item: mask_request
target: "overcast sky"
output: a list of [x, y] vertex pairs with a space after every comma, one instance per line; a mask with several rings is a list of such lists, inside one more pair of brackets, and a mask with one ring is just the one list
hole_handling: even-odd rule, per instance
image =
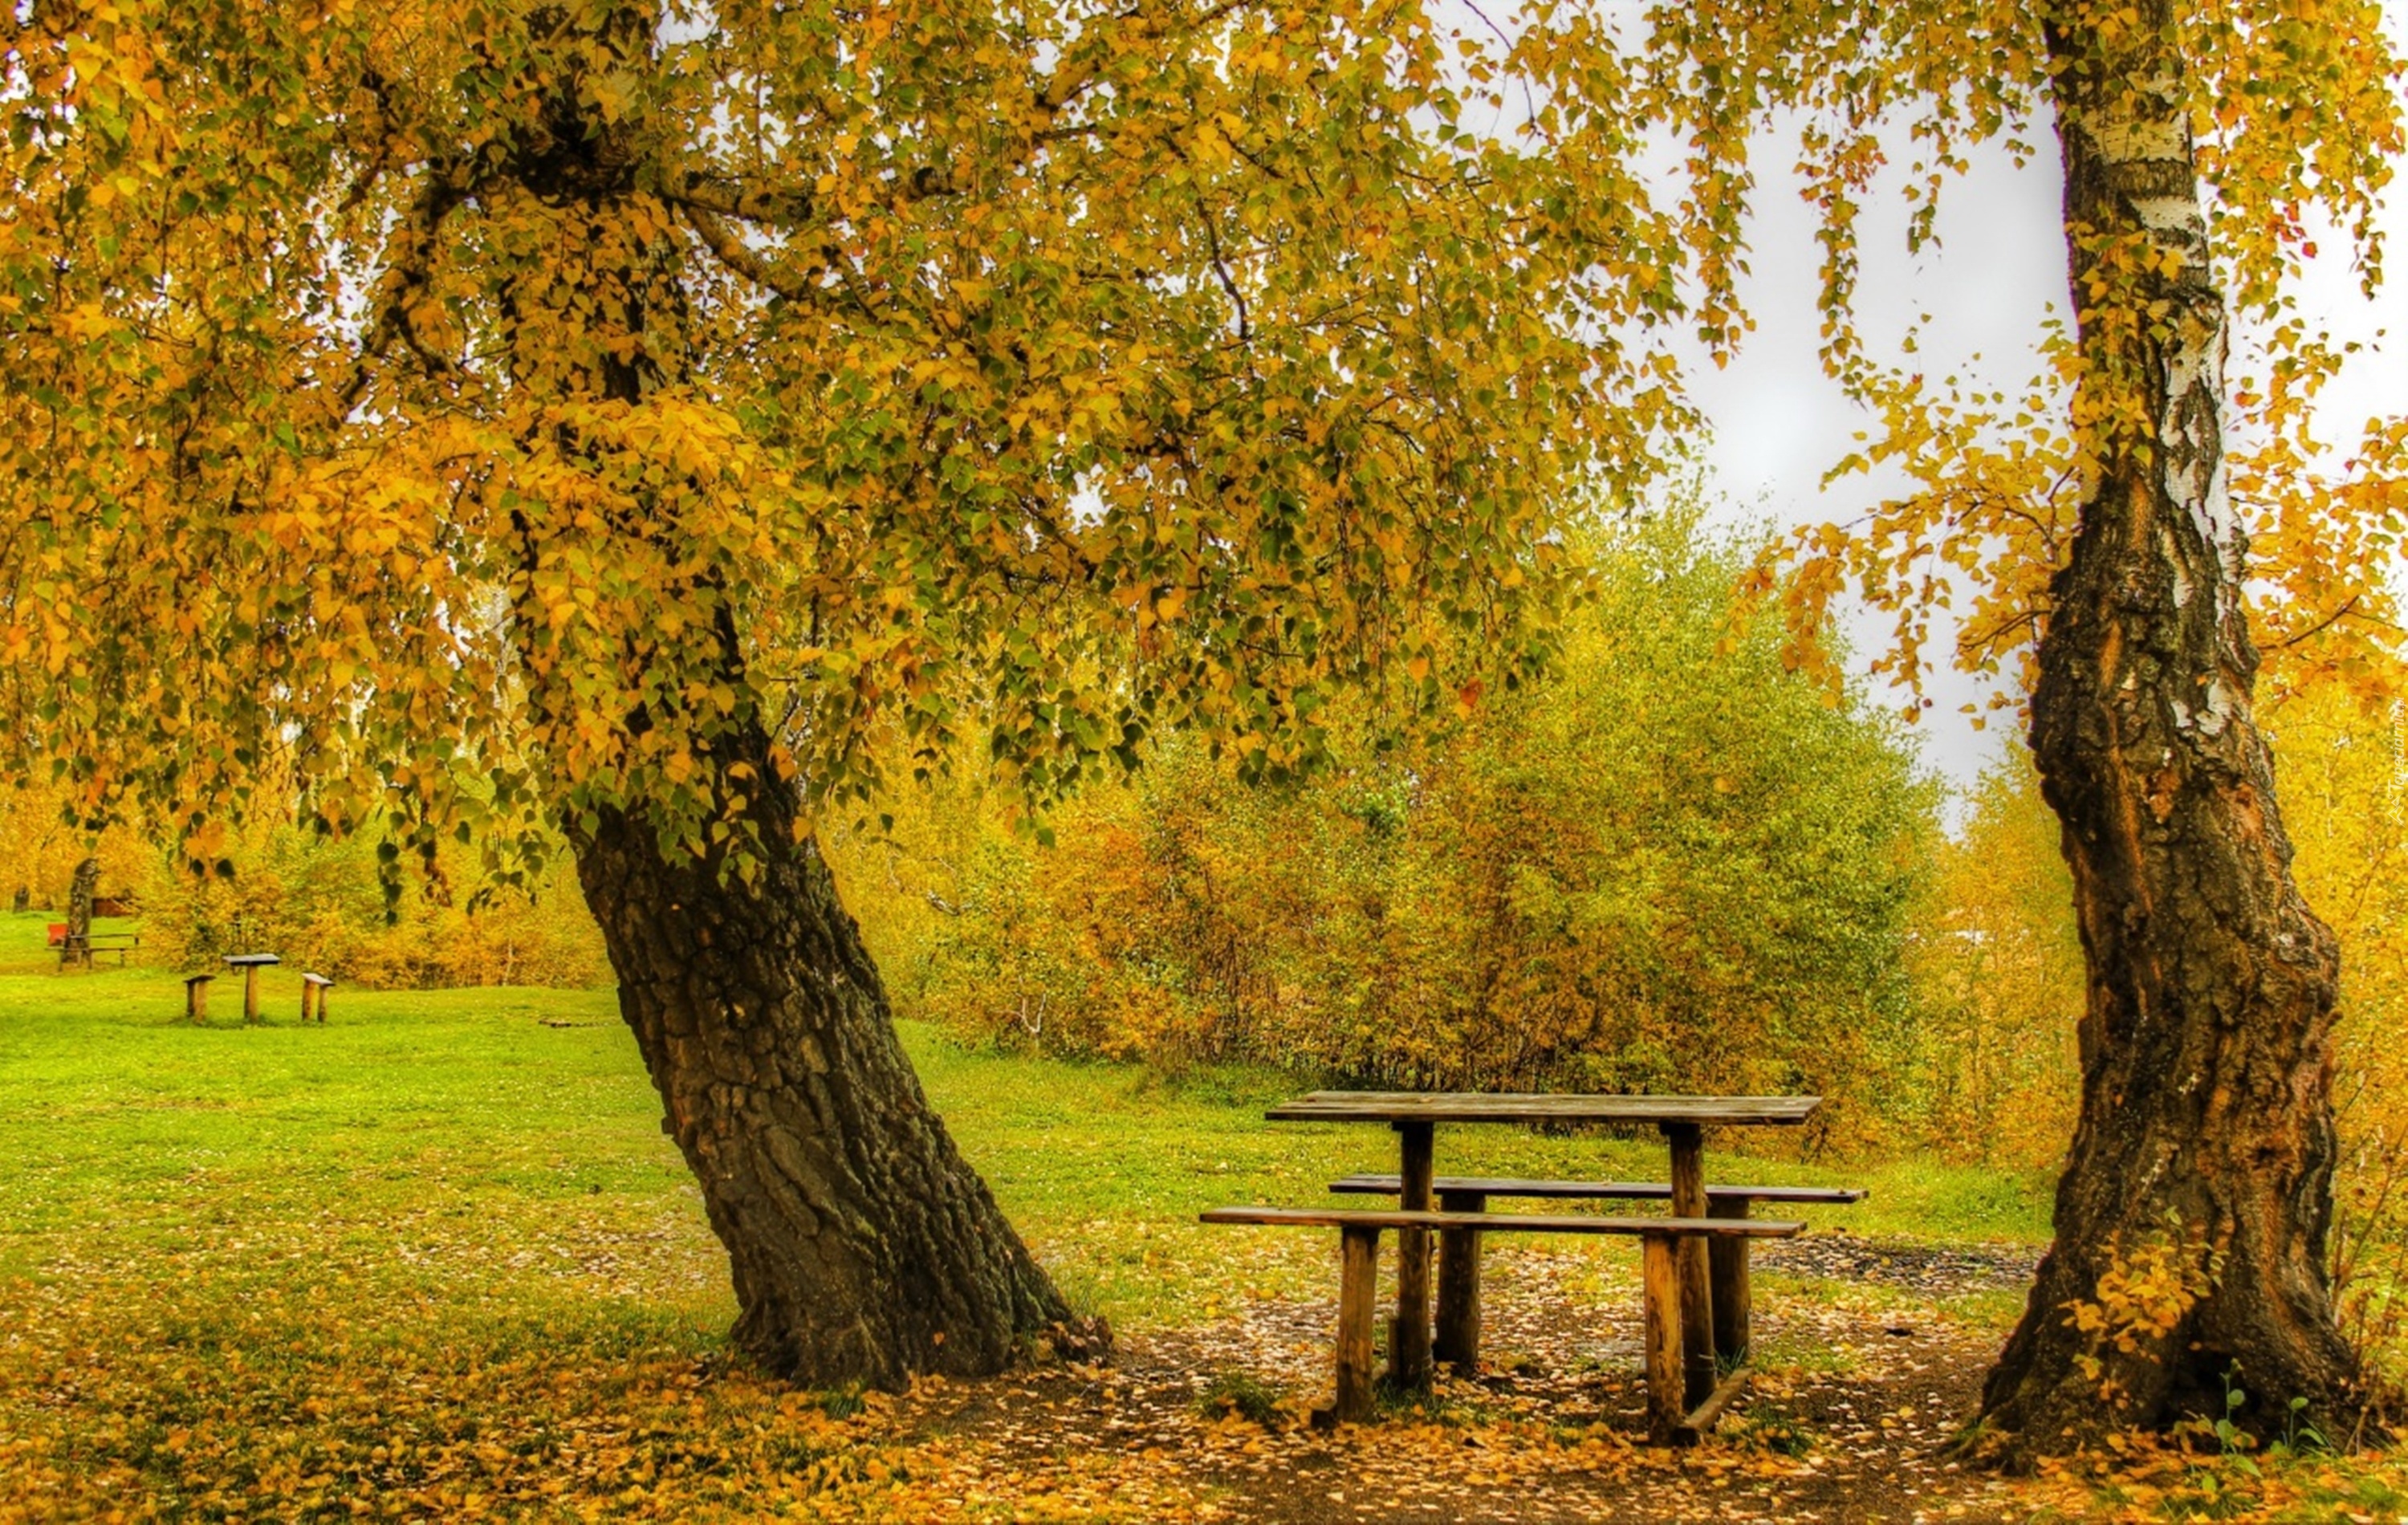
[[[1919, 346], [1917, 367], [1935, 375], [1959, 374], [2013, 391], [2030, 378], [2041, 322], [2066, 309], [2066, 281], [2054, 140], [2042, 131], [2042, 155], [2018, 169], [2001, 151], [1975, 156], [1972, 170], [1942, 199], [1939, 246], [1912, 258], [1905, 253], [1903, 201], [1895, 195], [1863, 222], [1864, 264], [1860, 303], [1870, 338], [1887, 343], [1922, 313], [1933, 315]], [[1816, 358], [1818, 283], [1813, 212], [1778, 177], [1765, 172], [1758, 192], [1745, 297], [1757, 325], [1736, 362], [1719, 374], [1702, 367], [1696, 392], [1715, 425], [1707, 458], [1731, 517], [1788, 525], [1850, 520], [1898, 486], [1897, 481], [1854, 475], [1824, 491], [1820, 479], [1846, 453], [1869, 420], [1821, 376]], [[2369, 344], [2324, 397], [2319, 415], [2323, 437], [2350, 439], [2367, 416], [2408, 412], [2408, 284], [2397, 278], [2372, 304], [2359, 295], [2343, 238], [2323, 238], [2324, 256], [2302, 295], [2302, 315]], [[1986, 732], [1973, 732], [1956, 708], [1977, 694], [1966, 679], [1949, 672], [1932, 685], [1933, 707], [1924, 722], [1926, 757], [1951, 784], [1967, 784], [2009, 744], [2022, 745], [2020, 725], [2001, 715]], [[2392, 266], [2408, 259], [2408, 219], [2400, 215], [2404, 194], [2395, 190], [2386, 220]], [[1880, 628], [1869, 622], [1856, 644], [1872, 645]]]

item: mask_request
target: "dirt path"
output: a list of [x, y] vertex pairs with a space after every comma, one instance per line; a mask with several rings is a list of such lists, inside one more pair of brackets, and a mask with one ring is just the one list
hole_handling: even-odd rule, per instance
[[1126, 1338], [1115, 1368], [919, 1393], [900, 1417], [927, 1435], [1093, 1476], [1109, 1469], [1163, 1507], [1182, 1497], [1186, 1518], [1307, 1525], [1362, 1520], [1890, 1522], [2026, 1519], [2032, 1513], [1999, 1482], [1958, 1471], [1940, 1451], [1968, 1416], [2032, 1258], [2017, 1249], [1923, 1249], [1827, 1234], [1764, 1256], [1758, 1276], [1757, 1337], [1768, 1361], [1746, 1398], [1708, 1444], [1684, 1452], [1645, 1446], [1635, 1276], [1612, 1255], [1544, 1244], [1496, 1252], [1488, 1280], [1484, 1374], [1474, 1381], [1447, 1381], [1430, 1402], [1323, 1435], [1299, 1420], [1326, 1394], [1332, 1305], [1264, 1301], [1209, 1327]]

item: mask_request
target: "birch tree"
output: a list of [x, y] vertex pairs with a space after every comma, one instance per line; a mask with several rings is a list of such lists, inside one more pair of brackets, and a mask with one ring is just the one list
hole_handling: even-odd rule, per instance
[[[1697, 311], [1709, 348], [1727, 352], [1747, 325], [1737, 295], [1754, 160], [1785, 128], [1822, 223], [1825, 365], [1879, 420], [1863, 458], [1904, 469], [1917, 488], [1856, 524], [1806, 533], [1779, 587], [1807, 638], [1845, 586], [1897, 615], [1895, 641], [1876, 667], [1913, 683], [1924, 669], [1939, 607], [1956, 599], [1962, 664], [2028, 681], [2031, 745], [2071, 874], [2087, 972], [2081, 1112], [2057, 1199], [2055, 1244], [1983, 1398], [1983, 1445], [2013, 1463], [2097, 1442], [2110, 1429], [2226, 1412], [2228, 1391], [2248, 1395], [2239, 1418], [2278, 1431], [2294, 1399], [2337, 1417], [2358, 1402], [2359, 1365], [2335, 1325], [2326, 1257], [2335, 1147], [2330, 1096], [2338, 949], [2294, 887], [2269, 753], [2252, 712], [2261, 660], [2245, 597], [2255, 586], [2291, 672], [2397, 683], [2388, 585], [2407, 501], [2400, 419], [2375, 420], [2339, 469], [2312, 438], [2313, 399], [2343, 353], [2297, 314], [2291, 290], [2325, 223], [2377, 278], [2374, 210], [2401, 143], [2401, 74], [2377, 5], [2298, 1], [1969, 4], [1813, 5], [1637, 11], [1577, 5], [1541, 7], [1514, 63], [1550, 93], [1530, 136], [1567, 151], [1629, 117], [1668, 124], [1684, 146]], [[1915, 246], [1931, 237], [1942, 194], [1976, 143], [2038, 154], [2044, 131], [2057, 140], [2072, 328], [2042, 337], [2042, 371], [2027, 393], [1996, 396], [1943, 382], [1870, 351], [1858, 325], [1856, 218], [1891, 169], [1903, 169]], [[2247, 319], [2262, 364], [2245, 390], [2225, 374], [2235, 310]]]

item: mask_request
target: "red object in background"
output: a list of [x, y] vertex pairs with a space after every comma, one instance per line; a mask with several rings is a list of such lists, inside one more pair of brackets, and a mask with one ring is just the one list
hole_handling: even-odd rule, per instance
[[48, 924], [48, 945], [55, 948], [64, 944], [68, 928], [66, 924]]

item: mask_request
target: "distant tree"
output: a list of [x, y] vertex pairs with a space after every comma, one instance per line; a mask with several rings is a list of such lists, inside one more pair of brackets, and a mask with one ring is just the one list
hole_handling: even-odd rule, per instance
[[2058, 1167], [2072, 1133], [2081, 1076], [2075, 1036], [2087, 988], [2084, 955], [2071, 913], [2072, 892], [2055, 819], [2042, 799], [2029, 757], [2018, 755], [1991, 769], [1971, 792], [1971, 813], [1957, 838], [1940, 846], [1931, 914], [1917, 944], [1915, 966], [1928, 1021], [1925, 1047], [1932, 1142], [1942, 1155], [2005, 1167]]
[[0, 747], [19, 776], [56, 759], [79, 816], [163, 821], [197, 865], [228, 869], [231, 823], [283, 814], [428, 862], [444, 838], [531, 843], [565, 832], [618, 976], [622, 1004], [733, 1267], [739, 1346], [774, 1371], [819, 1383], [993, 1371], [1034, 1341], [1076, 1339], [1068, 1311], [927, 1106], [811, 833], [875, 784], [877, 756], [933, 767], [976, 705], [1001, 774], [1041, 800], [1175, 724], [1209, 733], [1266, 777], [1312, 762], [1327, 690], [1387, 674], [1407, 709], [1509, 681], [1544, 657], [1565, 579], [1554, 509], [1581, 479], [1639, 476], [1675, 405], [1640, 331], [1671, 289], [1590, 278], [1602, 255], [1670, 268], [1678, 254], [1646, 207], [1570, 212], [1531, 160], [1469, 134], [1451, 41], [1412, 6], [1204, 0], [1124, 7], [946, 0], [859, 9], [754, 0], [322, 0], [295, 6], [30, 0], [0, 15]]

